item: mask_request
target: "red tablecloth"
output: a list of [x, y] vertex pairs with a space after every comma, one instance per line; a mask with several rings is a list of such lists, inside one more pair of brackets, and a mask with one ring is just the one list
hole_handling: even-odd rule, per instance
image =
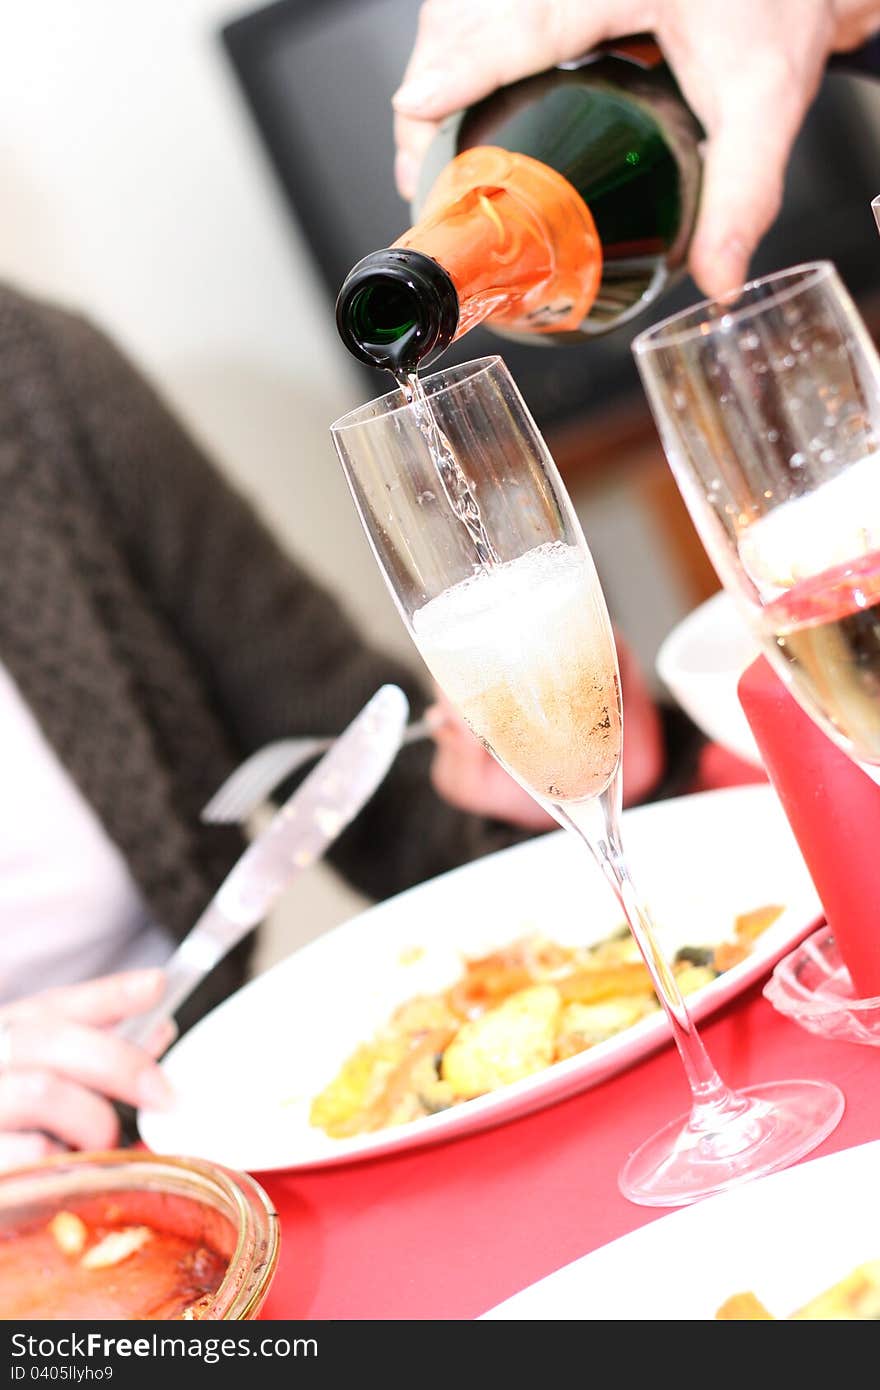
[[[472, 1319], [507, 1297], [573, 1259], [669, 1211], [632, 1205], [619, 1194], [615, 1177], [628, 1152], [687, 1105], [686, 1083], [679, 1056], [671, 1043], [640, 1064], [581, 1095], [480, 1134], [343, 1167], [258, 1175], [278, 1208], [283, 1230], [279, 1269], [262, 1314], [265, 1319]], [[848, 1107], [838, 1128], [809, 1158], [880, 1137], [880, 1053], [871, 1047], [816, 1038], [777, 1013], [762, 997], [760, 982], [701, 1026], [714, 1063], [731, 1086], [792, 1077], [829, 1078], [844, 1090]]]
[[[262, 1314], [265, 1319], [472, 1319], [529, 1284], [603, 1244], [669, 1212], [630, 1204], [618, 1193], [617, 1174], [630, 1150], [689, 1106], [687, 1087], [679, 1055], [671, 1042], [637, 1065], [576, 1097], [480, 1134], [341, 1167], [257, 1175], [278, 1208], [282, 1229], [281, 1261]], [[835, 1132], [808, 1159], [880, 1137], [880, 1053], [871, 1047], [816, 1038], [778, 1014], [762, 996], [762, 980], [700, 1026], [714, 1064], [731, 1086], [798, 1077], [831, 1079], [844, 1091], [848, 1108]], [[710, 744], [703, 753], [696, 790], [764, 780], [763, 773]]]

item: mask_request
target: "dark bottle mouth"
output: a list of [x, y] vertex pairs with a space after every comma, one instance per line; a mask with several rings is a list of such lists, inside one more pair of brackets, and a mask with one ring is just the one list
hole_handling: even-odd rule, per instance
[[404, 248], [389, 248], [366, 255], [348, 274], [336, 300], [336, 322], [341, 338], [350, 352], [362, 362], [400, 372], [412, 370], [439, 354], [454, 340], [459, 318], [458, 295], [450, 276], [438, 262], [417, 251]]

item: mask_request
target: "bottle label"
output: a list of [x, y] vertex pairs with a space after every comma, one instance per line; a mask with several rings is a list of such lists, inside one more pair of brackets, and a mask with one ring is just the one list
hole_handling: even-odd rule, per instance
[[512, 332], [542, 333], [576, 330], [588, 313], [598, 291], [602, 272], [602, 247], [589, 207], [566, 178], [537, 159], [497, 147], [480, 145], [461, 152], [445, 167], [428, 195], [417, 225], [395, 243], [431, 255], [445, 267], [456, 287], [461, 305], [457, 337], [485, 319]]

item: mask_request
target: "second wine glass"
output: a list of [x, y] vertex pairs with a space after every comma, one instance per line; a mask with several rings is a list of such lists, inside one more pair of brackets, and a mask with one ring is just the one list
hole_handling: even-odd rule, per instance
[[628, 868], [621, 839], [621, 758], [623, 727], [615, 644], [604, 597], [579, 521], [546, 446], [501, 358], [493, 357], [450, 368], [427, 378], [414, 405], [396, 390], [336, 421], [331, 432], [370, 544], [411, 636], [437, 683], [502, 766], [590, 851], [617, 897], [665, 1010], [691, 1091], [691, 1108], [635, 1149], [623, 1165], [618, 1181], [623, 1194], [636, 1203], [660, 1206], [683, 1205], [793, 1163], [832, 1132], [843, 1112], [843, 1094], [830, 1083], [808, 1080], [772, 1082], [733, 1092], [720, 1077], [706, 1052]]
[[669, 463], [710, 560], [775, 671], [814, 722], [876, 782], [880, 782], [880, 357], [848, 292], [831, 262], [813, 262], [776, 272], [746, 284], [722, 301], [705, 300], [644, 331], [632, 346]]

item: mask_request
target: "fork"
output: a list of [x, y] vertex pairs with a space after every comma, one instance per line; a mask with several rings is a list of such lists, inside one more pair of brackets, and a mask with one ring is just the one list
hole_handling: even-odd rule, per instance
[[[245, 759], [221, 785], [200, 812], [202, 821], [210, 823], [242, 822], [255, 812], [283, 780], [333, 744], [335, 737], [291, 737], [270, 742]], [[432, 725], [427, 717], [408, 724], [401, 746], [405, 746], [429, 736]]]

